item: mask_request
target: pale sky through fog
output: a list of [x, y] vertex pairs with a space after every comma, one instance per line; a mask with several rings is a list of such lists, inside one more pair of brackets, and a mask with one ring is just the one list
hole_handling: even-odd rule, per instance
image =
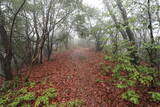
[[99, 8], [97, 9], [103, 10], [103, 0], [83, 0], [84, 4], [86, 4], [92, 7]]

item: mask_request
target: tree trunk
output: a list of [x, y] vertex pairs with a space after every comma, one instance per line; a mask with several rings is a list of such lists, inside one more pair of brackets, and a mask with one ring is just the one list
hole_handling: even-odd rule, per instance
[[119, 30], [124, 40], [125, 40], [129, 39], [127, 37], [127, 35], [125, 31], [120, 29], [120, 26], [117, 20], [115, 15], [112, 13], [111, 8], [108, 2], [106, 0], [106, 5], [110, 15], [116, 26], [117, 30]]
[[132, 52], [131, 53], [130, 56], [134, 59], [131, 61], [133, 64], [137, 64], [135, 65], [139, 64], [137, 54], [136, 56], [137, 51], [136, 40], [134, 34], [131, 29], [129, 25], [127, 13], [125, 9], [122, 4], [122, 1], [120, 0], [116, 0], [116, 3], [120, 11], [124, 22], [124, 26], [128, 37], [131, 43], [131, 46], [134, 46], [135, 48], [128, 50]]
[[[151, 11], [150, 0], [148, 0], [148, 12], [149, 22], [149, 26], [148, 27], [150, 31], [151, 44], [154, 45], [155, 42], [153, 32], [153, 27], [152, 22]], [[149, 52], [150, 60], [150, 61], [153, 65], [157, 64], [154, 62], [154, 60], [156, 57], [156, 49], [151, 48]], [[151, 45], [151, 47], [152, 47], [152, 46]]]
[[13, 18], [12, 24], [11, 27], [10, 35], [8, 36], [4, 26], [5, 24], [4, 16], [1, 9], [1, 1], [0, 4], [0, 18], [1, 16], [0, 21], [0, 36], [3, 47], [5, 51], [5, 55], [1, 53], [0, 54], [2, 62], [2, 68], [4, 71], [5, 76], [5, 80], [8, 81], [13, 79], [13, 75], [11, 71], [11, 64], [13, 55], [12, 50], [12, 39], [14, 27], [16, 19], [17, 16], [20, 11], [23, 7], [26, 1], [26, 0], [23, 1], [23, 2], [16, 12]]
[[11, 67], [12, 53], [12, 49], [8, 36], [6, 31], [3, 25], [0, 25], [0, 35], [2, 44], [5, 50], [5, 55], [6, 53], [5, 57], [4, 55], [0, 53], [1, 54], [2, 68], [4, 72], [5, 76], [5, 79], [6, 81], [14, 79], [13, 78], [13, 76], [11, 71]]

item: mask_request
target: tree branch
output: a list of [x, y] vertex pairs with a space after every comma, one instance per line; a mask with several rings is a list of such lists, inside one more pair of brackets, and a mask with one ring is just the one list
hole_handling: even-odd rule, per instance
[[26, 0], [23, 1], [23, 2], [15, 14], [12, 22], [11, 31], [9, 36], [10, 38], [10, 44], [12, 44], [12, 39], [14, 26], [15, 24], [16, 18], [18, 14], [21, 10], [25, 4]]

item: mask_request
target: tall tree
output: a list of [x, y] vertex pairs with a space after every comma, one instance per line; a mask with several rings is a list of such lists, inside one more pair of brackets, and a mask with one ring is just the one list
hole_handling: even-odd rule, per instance
[[11, 27], [10, 34], [8, 35], [6, 30], [5, 27], [5, 21], [4, 19], [5, 17], [2, 11], [2, 7], [1, 5], [2, 1], [0, 4], [0, 17], [1, 15], [0, 24], [0, 34], [1, 40], [4, 50], [4, 54], [2, 53], [0, 53], [0, 59], [2, 63], [2, 67], [5, 75], [5, 79], [6, 81], [11, 80], [13, 79], [13, 75], [11, 71], [11, 63], [13, 55], [12, 44], [13, 33], [15, 22], [16, 19], [18, 14], [23, 7], [26, 1], [26, 0], [23, 1], [23, 2], [14, 15]]

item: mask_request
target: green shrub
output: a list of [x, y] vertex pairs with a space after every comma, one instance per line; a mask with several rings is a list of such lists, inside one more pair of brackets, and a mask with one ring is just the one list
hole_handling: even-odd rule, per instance
[[56, 104], [52, 104], [47, 107], [58, 107], [58, 105]]
[[36, 99], [35, 106], [36, 107], [37, 107], [41, 105], [48, 105], [49, 103], [49, 98], [46, 96], [40, 96]]
[[8, 100], [4, 98], [0, 98], [0, 107], [6, 104]]
[[28, 91], [26, 87], [22, 88], [16, 92], [18, 93], [16, 94], [24, 94], [28, 92]]
[[140, 103], [139, 98], [140, 100], [140, 96], [133, 90], [128, 90], [128, 91], [122, 94], [122, 98], [133, 103], [134, 104], [139, 104]]
[[50, 88], [46, 90], [45, 90], [43, 94], [43, 95], [48, 97], [51, 98], [55, 98], [57, 96], [57, 92], [55, 88]]
[[15, 107], [19, 104], [23, 103], [23, 102], [35, 100], [35, 93], [31, 92], [26, 93], [25, 95], [21, 95], [15, 98], [9, 105], [9, 107]]
[[111, 67], [104, 64], [101, 64], [102, 70], [101, 71], [102, 75], [107, 75], [107, 74], [111, 69]]
[[160, 93], [158, 92], [147, 92], [152, 95], [151, 96], [151, 97], [153, 100], [154, 101], [160, 102]]
[[118, 88], [122, 88], [120, 89], [124, 88], [127, 88], [128, 86], [124, 84], [117, 84], [116, 87]]
[[63, 103], [59, 104], [59, 107], [78, 107], [83, 105], [84, 103], [82, 100], [76, 99], [74, 100], [73, 100]]
[[74, 100], [67, 102], [67, 106], [70, 107], [77, 107], [83, 105], [83, 101], [82, 101], [78, 99]]
[[49, 99], [52, 98], [52, 99], [56, 97], [57, 96], [57, 92], [55, 88], [50, 88], [46, 90], [45, 90], [42, 95], [43, 96], [39, 96], [36, 100], [35, 105], [35, 107], [42, 105], [49, 105]]
[[[104, 49], [105, 49], [106, 56], [103, 58], [108, 61], [115, 62], [116, 65], [113, 67], [112, 72], [112, 81], [115, 82], [117, 88], [124, 89], [129, 88], [127, 89], [132, 89], [135, 87], [137, 87], [137, 85], [144, 88], [149, 88], [157, 86], [160, 86], [159, 74], [158, 70], [156, 68], [146, 65], [142, 65], [139, 63], [140, 61], [149, 62], [153, 65], [158, 66], [156, 65], [157, 63], [159, 58], [152, 58], [153, 61], [150, 60], [150, 56], [146, 57], [147, 54], [145, 53], [146, 49], [150, 50], [151, 49], [156, 50], [154, 49], [159, 49], [160, 45], [156, 44], [153, 44], [149, 42], [142, 45], [142, 47], [138, 48], [131, 42], [126, 40], [121, 40], [123, 41], [118, 41], [109, 45], [106, 45]], [[139, 101], [140, 97], [136, 94], [134, 90], [130, 90], [122, 94], [123, 98], [135, 104], [139, 104]], [[154, 101], [159, 101], [159, 93], [150, 93]], [[106, 69], [104, 64], [102, 67], [102, 69]], [[114, 47], [115, 45], [116, 42], [116, 48]], [[154, 56], [155, 55], [151, 56], [154, 57]], [[135, 53], [134, 55], [132, 54]]]
[[98, 83], [105, 82], [104, 80], [96, 79], [97, 84]]

